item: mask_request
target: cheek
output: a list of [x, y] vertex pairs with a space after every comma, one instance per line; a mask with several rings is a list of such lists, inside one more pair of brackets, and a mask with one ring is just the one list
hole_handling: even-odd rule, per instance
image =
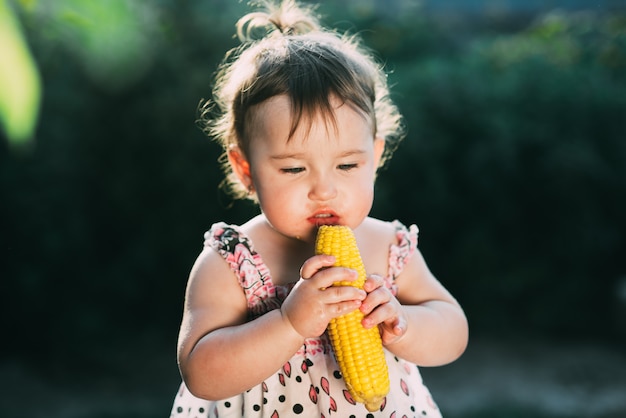
[[371, 201], [373, 201], [374, 197], [374, 189], [375, 183], [373, 174], [370, 178], [366, 179], [364, 179], [361, 183], [361, 192], [363, 196], [363, 198], [369, 200], [371, 206]]
[[360, 191], [360, 195], [358, 198], [361, 202], [367, 212], [370, 210], [373, 204], [374, 196], [374, 191], [373, 184], [369, 183], [371, 184], [364, 185]]
[[288, 208], [295, 194], [291, 187], [287, 185], [279, 183], [278, 181], [270, 179], [265, 179], [258, 182], [256, 189], [257, 197], [260, 205], [263, 210], [274, 210], [278, 209], [284, 211]]
[[374, 189], [375, 181], [375, 170], [371, 170], [367, 175], [362, 176], [362, 177], [359, 183], [360, 188], [362, 192], [366, 192], [373, 193]]

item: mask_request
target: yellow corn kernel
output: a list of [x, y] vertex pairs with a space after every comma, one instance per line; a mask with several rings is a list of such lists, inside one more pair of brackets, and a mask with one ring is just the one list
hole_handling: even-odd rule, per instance
[[[328, 333], [334, 350], [335, 356], [348, 389], [355, 401], [365, 404], [368, 411], [373, 412], [379, 409], [390, 388], [388, 371], [380, 335], [377, 326], [366, 330], [361, 324], [364, 314], [357, 308], [350, 313], [331, 320], [328, 329]], [[352, 230], [346, 226], [324, 225], [319, 228], [316, 243], [316, 253], [336, 256], [335, 266], [351, 268], [358, 272], [358, 278], [355, 282], [344, 281], [334, 283], [334, 286], [354, 286], [362, 289], [366, 278], [366, 272]]]

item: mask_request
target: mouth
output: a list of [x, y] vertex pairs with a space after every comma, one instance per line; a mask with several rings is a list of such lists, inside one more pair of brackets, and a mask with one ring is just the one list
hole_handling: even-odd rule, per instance
[[335, 225], [339, 223], [339, 216], [331, 211], [321, 211], [309, 218], [309, 221], [317, 226], [326, 225]]

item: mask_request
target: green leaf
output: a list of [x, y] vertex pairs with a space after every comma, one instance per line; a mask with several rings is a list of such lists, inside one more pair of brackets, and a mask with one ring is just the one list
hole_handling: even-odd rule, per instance
[[28, 142], [33, 137], [38, 117], [41, 94], [41, 80], [35, 62], [23, 37], [21, 28], [12, 9], [5, 0], [0, 0], [0, 50], [2, 54], [0, 61], [0, 121], [10, 142], [17, 144]]

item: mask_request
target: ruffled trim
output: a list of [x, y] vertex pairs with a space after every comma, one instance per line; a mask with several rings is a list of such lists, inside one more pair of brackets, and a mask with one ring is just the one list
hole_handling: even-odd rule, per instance
[[255, 250], [250, 239], [240, 231], [239, 227], [221, 222], [213, 225], [209, 231], [204, 234], [204, 246], [212, 248], [222, 256], [237, 277], [240, 285], [244, 291], [251, 317], [259, 316], [271, 310], [280, 308], [282, 302], [286, 297], [290, 287], [283, 286], [275, 286], [272, 282], [269, 270], [259, 255]]
[[391, 291], [394, 296], [397, 294], [397, 286], [395, 282], [396, 277], [402, 272], [409, 259], [415, 252], [417, 248], [419, 230], [417, 226], [413, 224], [408, 228], [396, 219], [391, 223], [395, 227], [397, 243], [390, 246], [389, 253], [387, 278], [385, 276], [385, 284]]

